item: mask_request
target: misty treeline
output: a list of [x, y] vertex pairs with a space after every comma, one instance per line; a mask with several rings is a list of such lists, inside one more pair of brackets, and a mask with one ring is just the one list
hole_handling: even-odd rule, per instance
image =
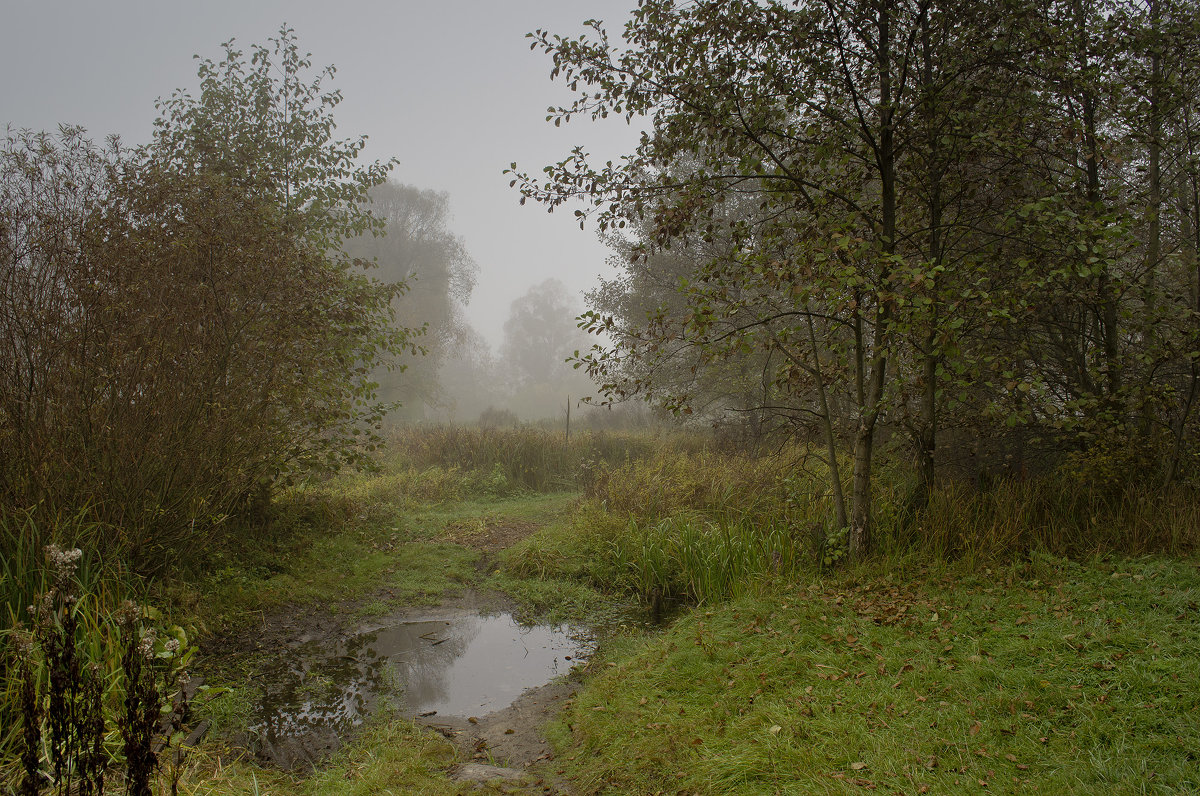
[[345, 251], [370, 266], [372, 275], [384, 281], [401, 283], [406, 287], [391, 300], [394, 316], [421, 330], [420, 356], [402, 358], [400, 367], [379, 366], [374, 374], [379, 396], [388, 406], [384, 426], [426, 421], [453, 422], [515, 423], [553, 418], [564, 412], [568, 396], [589, 396], [591, 383], [586, 374], [569, 366], [567, 359], [590, 343], [575, 321], [583, 307], [560, 281], [552, 278], [534, 285], [511, 303], [501, 338], [494, 347], [465, 318], [465, 308], [475, 285], [479, 267], [467, 251], [465, 242], [449, 230], [449, 196], [388, 181], [368, 191], [368, 209], [386, 224], [386, 235], [354, 237], [346, 242]]
[[[561, 422], [569, 398], [573, 408], [580, 399], [594, 392], [585, 371], [574, 369], [567, 360], [590, 343], [575, 321], [583, 306], [561, 281], [551, 278], [536, 284], [512, 302], [496, 349], [476, 329], [465, 325], [446, 356], [429, 372], [431, 389], [421, 403], [406, 404], [388, 417], [399, 421], [480, 422], [486, 425], [514, 425], [531, 421]], [[410, 389], [415, 383], [407, 371], [398, 381], [401, 389]], [[615, 413], [625, 419], [630, 412]]]
[[366, 138], [337, 139], [332, 115], [341, 95], [327, 86], [333, 69], [315, 70], [286, 27], [277, 38], [244, 52], [227, 43], [220, 61], [200, 60], [198, 92], [178, 91], [160, 101], [151, 143], [135, 148], [91, 142], [79, 128], [62, 127], [57, 133], [7, 132], [0, 159], [0, 510], [29, 512], [45, 530], [80, 512], [97, 532], [96, 539], [74, 540], [145, 571], [188, 556], [229, 516], [253, 509], [268, 485], [303, 471], [360, 460], [371, 448], [384, 411], [373, 376], [380, 365], [416, 351], [425, 330], [397, 323], [390, 304], [407, 289], [403, 281], [382, 282], [342, 244], [350, 237], [379, 235], [390, 218], [370, 212], [367, 191], [402, 193], [385, 182], [392, 163], [358, 163]]
[[377, 367], [373, 375], [380, 399], [388, 405], [384, 426], [424, 421], [475, 422], [517, 422], [554, 418], [564, 412], [568, 396], [582, 397], [592, 393], [586, 373], [571, 367], [566, 360], [590, 342], [575, 321], [583, 307], [560, 281], [552, 278], [534, 285], [511, 303], [501, 341], [488, 341], [466, 320], [465, 309], [475, 285], [479, 269], [462, 239], [450, 231], [450, 196], [388, 181], [369, 189], [367, 209], [385, 225], [383, 235], [361, 235], [345, 241], [345, 252], [368, 267], [368, 272], [379, 280], [405, 285], [390, 301], [394, 316], [423, 331], [419, 341], [420, 355]]
[[531, 46], [551, 56], [553, 71], [579, 98], [547, 117], [557, 125], [574, 117], [644, 117], [647, 129], [635, 151], [616, 162], [595, 163], [580, 149], [536, 175], [512, 170], [522, 195], [552, 207], [583, 199], [576, 215], [612, 236], [622, 273], [593, 292], [587, 326], [609, 338], [582, 360], [612, 398], [642, 396], [680, 412], [734, 412], [762, 425], [803, 433], [825, 454], [834, 509], [829, 528], [847, 528], [852, 555], [870, 551], [872, 490], [881, 450], [913, 460], [916, 476], [908, 510], [920, 510], [945, 466], [975, 455], [1007, 464], [1007, 473], [1070, 472], [1080, 488], [1171, 487], [1196, 476], [1200, 351], [1200, 96], [1200, 7], [1191, 0], [797, 0], [642, 0], [617, 40], [596, 21], [577, 39], [537, 31]]

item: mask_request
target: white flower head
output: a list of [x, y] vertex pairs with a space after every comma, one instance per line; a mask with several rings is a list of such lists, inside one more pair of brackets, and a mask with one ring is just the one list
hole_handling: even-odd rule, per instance
[[138, 651], [143, 657], [148, 659], [153, 657], [154, 653], [154, 647], [157, 639], [154, 629], [148, 629], [142, 637], [138, 646]]

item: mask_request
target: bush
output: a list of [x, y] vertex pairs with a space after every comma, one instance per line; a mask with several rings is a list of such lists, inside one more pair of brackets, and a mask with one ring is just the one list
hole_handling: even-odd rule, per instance
[[97, 148], [73, 127], [56, 135], [21, 133], [8, 135], [0, 152], [0, 445], [0, 510], [31, 509], [44, 520], [81, 510], [110, 530], [94, 541], [150, 573], [202, 547], [226, 517], [242, 512], [269, 483], [296, 471], [363, 459], [381, 415], [369, 376], [375, 363], [408, 344], [408, 331], [393, 326], [388, 302], [400, 287], [375, 283], [341, 252], [343, 236], [368, 231], [374, 222], [359, 203], [368, 187], [383, 180], [388, 166], [353, 167], [362, 141], [334, 141], [331, 112], [340, 97], [321, 88], [327, 71], [306, 82], [309, 63], [285, 29], [272, 48], [255, 47], [250, 58], [228, 45], [222, 62], [201, 61], [199, 94], [180, 92], [162, 102], [153, 145], [135, 151]]

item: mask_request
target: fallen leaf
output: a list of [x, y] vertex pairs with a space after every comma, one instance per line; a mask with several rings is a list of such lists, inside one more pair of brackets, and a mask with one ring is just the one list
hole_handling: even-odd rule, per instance
[[982, 730], [981, 724], [977, 721], [969, 728], [969, 733], [972, 737], [976, 735]]
[[867, 766], [866, 762], [855, 762], [850, 765], [850, 769], [857, 771], [864, 770]]
[[769, 733], [773, 735], [778, 736], [783, 728], [779, 725], [774, 725], [769, 728]]

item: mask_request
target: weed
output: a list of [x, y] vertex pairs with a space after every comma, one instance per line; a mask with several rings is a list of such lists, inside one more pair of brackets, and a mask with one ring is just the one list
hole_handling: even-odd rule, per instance
[[[96, 602], [81, 591], [77, 575], [83, 555], [79, 549], [63, 550], [51, 544], [46, 551], [49, 588], [32, 605], [33, 633], [17, 628], [6, 632], [13, 656], [6, 668], [6, 710], [19, 716], [20, 734], [5, 736], [15, 747], [20, 766], [20, 793], [35, 796], [47, 785], [57, 794], [101, 794], [111, 761], [125, 759], [127, 794], [148, 795], [155, 768], [155, 746], [164, 747], [186, 719], [188, 702], [180, 678], [187, 679], [182, 670], [193, 653], [182, 631], [174, 628], [174, 637], [164, 643], [156, 643], [156, 631], [143, 629], [140, 611], [127, 601], [120, 620], [96, 614]], [[125, 744], [119, 750], [109, 747], [109, 716], [114, 716]], [[173, 697], [164, 721], [162, 697], [165, 693]], [[123, 641], [118, 644], [117, 624]]]

